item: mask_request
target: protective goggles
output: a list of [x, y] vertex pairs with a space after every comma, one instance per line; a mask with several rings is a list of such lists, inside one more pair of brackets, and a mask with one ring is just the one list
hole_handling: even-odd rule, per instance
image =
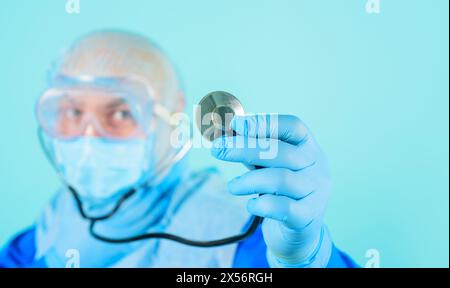
[[147, 136], [154, 130], [157, 117], [168, 118], [170, 114], [167, 109], [156, 103], [154, 89], [140, 78], [134, 77], [125, 79], [119, 78], [104, 78], [59, 76], [54, 78], [49, 89], [40, 97], [36, 107], [36, 113], [40, 127], [47, 133], [55, 138], [70, 139], [85, 135], [116, 139], [127, 139]]

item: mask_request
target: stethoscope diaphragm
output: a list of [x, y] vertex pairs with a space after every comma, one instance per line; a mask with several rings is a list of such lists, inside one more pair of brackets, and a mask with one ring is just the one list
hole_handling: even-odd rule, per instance
[[242, 105], [236, 97], [229, 93], [222, 91], [217, 91], [207, 94], [199, 103], [195, 112], [196, 124], [202, 136], [209, 141], [212, 141], [217, 138], [223, 136], [233, 136], [233, 131], [230, 126], [230, 123], [234, 116], [243, 116], [245, 112]]

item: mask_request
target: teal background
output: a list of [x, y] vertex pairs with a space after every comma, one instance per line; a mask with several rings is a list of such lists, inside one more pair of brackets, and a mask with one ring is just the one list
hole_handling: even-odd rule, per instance
[[[449, 267], [449, 138], [448, 1], [381, 0], [381, 14], [367, 14], [365, 8], [366, 0], [214, 1], [81, 0], [81, 15], [70, 15], [65, 12], [65, 0], [10, 0], [0, 2], [0, 96], [2, 100], [0, 118], [0, 244], [32, 223], [59, 183], [40, 150], [35, 132], [34, 103], [45, 84], [45, 73], [51, 62], [77, 37], [95, 29], [111, 27], [129, 29], [148, 35], [162, 46], [178, 67], [183, 77], [189, 105], [193, 104], [209, 91], [220, 89], [227, 90], [237, 95], [250, 112], [294, 113], [309, 124], [329, 157], [334, 175], [334, 188], [326, 220], [338, 245], [364, 266], [366, 249], [379, 249], [382, 267]], [[196, 149], [193, 153], [193, 166], [219, 165], [229, 179], [245, 171], [240, 165], [221, 163], [212, 159], [208, 151]]]

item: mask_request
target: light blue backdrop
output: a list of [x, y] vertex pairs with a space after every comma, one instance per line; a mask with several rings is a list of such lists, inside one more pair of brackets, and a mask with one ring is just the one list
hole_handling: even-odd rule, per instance
[[[366, 0], [214, 1], [81, 0], [81, 15], [70, 15], [65, 12], [65, 0], [9, 0], [0, 2], [0, 96], [2, 100], [0, 118], [0, 243], [4, 243], [10, 236], [31, 224], [58, 184], [52, 171], [41, 153], [35, 132], [34, 103], [39, 93], [44, 87], [45, 72], [51, 61], [78, 36], [95, 29], [111, 27], [130, 29], [150, 36], [163, 47], [178, 66], [184, 78], [189, 105], [211, 90], [222, 89], [235, 93], [249, 111], [291, 113], [301, 116], [313, 130], [329, 156], [334, 176], [334, 188], [327, 219], [337, 245], [349, 253], [363, 266], [367, 249], [379, 249], [382, 266], [449, 266], [449, 158], [448, 21], [448, 0], [421, 1], [381, 0], [381, 14], [367, 14], [365, 8]], [[238, 165], [219, 163], [210, 157], [207, 150], [194, 151], [195, 166], [219, 164], [229, 178], [245, 171]]]

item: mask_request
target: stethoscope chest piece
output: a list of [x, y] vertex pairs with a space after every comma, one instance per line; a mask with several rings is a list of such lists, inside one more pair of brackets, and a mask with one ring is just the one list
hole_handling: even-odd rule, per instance
[[195, 114], [196, 122], [197, 126], [200, 131], [202, 136], [209, 141], [212, 141], [217, 138], [223, 136], [233, 136], [233, 131], [230, 126], [230, 123], [234, 116], [244, 116], [244, 110], [240, 102], [236, 97], [229, 93], [221, 91], [208, 93], [200, 102], [196, 109]]

